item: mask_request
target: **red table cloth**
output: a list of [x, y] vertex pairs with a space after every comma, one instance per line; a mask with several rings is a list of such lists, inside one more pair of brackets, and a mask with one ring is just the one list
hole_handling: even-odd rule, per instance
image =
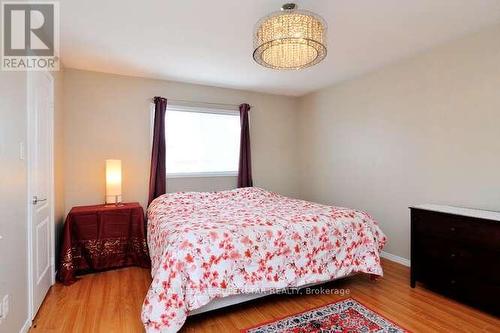
[[100, 271], [115, 268], [130, 266], [150, 267], [150, 262], [145, 235], [145, 224], [144, 211], [138, 203], [127, 203], [118, 206], [110, 205], [80, 206], [72, 208], [67, 217], [64, 227], [58, 274], [58, 280], [67, 285], [76, 281], [75, 275], [85, 273]]

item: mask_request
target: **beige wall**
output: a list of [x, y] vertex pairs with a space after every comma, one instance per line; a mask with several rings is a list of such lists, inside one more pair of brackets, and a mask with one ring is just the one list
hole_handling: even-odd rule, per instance
[[[123, 201], [139, 201], [145, 206], [148, 193], [150, 154], [150, 120], [149, 111], [152, 97], [159, 95], [172, 99], [235, 104], [246, 102], [253, 106], [250, 116], [254, 185], [293, 196], [298, 195], [296, 148], [296, 114], [297, 100], [293, 98], [228, 89], [181, 83], [66, 69], [64, 77], [65, 127], [64, 149], [65, 205], [66, 212], [74, 205], [94, 204], [103, 202], [105, 190], [104, 175], [104, 160], [108, 158], [122, 159], [123, 169]], [[234, 177], [227, 178], [193, 179], [170, 179], [168, 183], [169, 191], [178, 190], [216, 190], [234, 187], [235, 183]]]
[[237, 184], [237, 177], [190, 177], [186, 178], [167, 178], [167, 192], [194, 191], [208, 192], [213, 191], [217, 191], [228, 190], [236, 188]]
[[358, 208], [369, 212], [377, 219], [389, 238], [386, 252], [409, 258], [409, 204], [437, 203], [496, 210], [500, 209], [500, 26], [493, 28], [437, 48], [413, 58], [385, 68], [360, 78], [333, 86], [303, 97], [300, 102], [299, 122], [300, 128], [301, 193], [304, 198], [326, 203]]
[[64, 118], [63, 103], [64, 81], [64, 73], [62, 67], [60, 72], [53, 72], [54, 82], [54, 148], [54, 197], [55, 205], [54, 209], [56, 246], [55, 250], [56, 263], [59, 256], [59, 241], [65, 217], [64, 200], [64, 146]]
[[1, 213], [0, 218], [0, 266], [0, 298], [8, 293], [10, 300], [10, 307], [9, 314], [0, 327], [0, 332], [19, 332], [27, 319], [28, 305], [27, 285], [28, 281], [27, 262], [27, 180], [26, 159], [20, 160], [19, 143], [26, 143], [27, 116], [26, 107], [27, 94], [26, 83], [26, 73], [20, 72], [0, 72], [0, 209]]

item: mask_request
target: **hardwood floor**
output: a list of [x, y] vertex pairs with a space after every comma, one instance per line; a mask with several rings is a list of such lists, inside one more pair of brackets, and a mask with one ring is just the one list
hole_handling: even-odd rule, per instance
[[[420, 286], [415, 289], [409, 288], [409, 268], [384, 259], [384, 277], [372, 282], [367, 275], [361, 275], [327, 284], [323, 287], [343, 289], [351, 291], [348, 295], [275, 295], [251, 302], [188, 318], [182, 332], [236, 332], [243, 328], [322, 305], [348, 296], [357, 299], [362, 303], [405, 328], [414, 332], [500, 332], [500, 319], [448, 299], [427, 290]], [[150, 282], [149, 270], [139, 268], [127, 268], [119, 270], [84, 276], [81, 280], [69, 287], [58, 284], [52, 287], [39, 312], [30, 331], [34, 333], [43, 332], [92, 332], [143, 332], [140, 316], [141, 305]]]

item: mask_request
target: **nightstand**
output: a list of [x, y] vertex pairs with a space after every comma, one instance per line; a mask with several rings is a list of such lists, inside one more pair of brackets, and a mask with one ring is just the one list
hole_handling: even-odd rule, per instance
[[100, 205], [73, 207], [67, 216], [63, 232], [59, 263], [58, 280], [67, 285], [76, 281], [75, 275], [129, 266], [150, 267], [150, 263], [145, 234], [145, 220], [143, 208], [137, 203], [126, 203], [119, 205]]

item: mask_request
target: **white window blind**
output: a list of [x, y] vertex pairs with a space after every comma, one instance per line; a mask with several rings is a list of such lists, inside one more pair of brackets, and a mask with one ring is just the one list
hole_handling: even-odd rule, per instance
[[176, 105], [169, 105], [167, 109], [165, 120], [166, 152], [166, 165], [167, 177], [225, 176], [233, 176], [237, 175], [239, 156], [240, 120], [238, 111], [232, 110], [194, 106], [184, 107]]

